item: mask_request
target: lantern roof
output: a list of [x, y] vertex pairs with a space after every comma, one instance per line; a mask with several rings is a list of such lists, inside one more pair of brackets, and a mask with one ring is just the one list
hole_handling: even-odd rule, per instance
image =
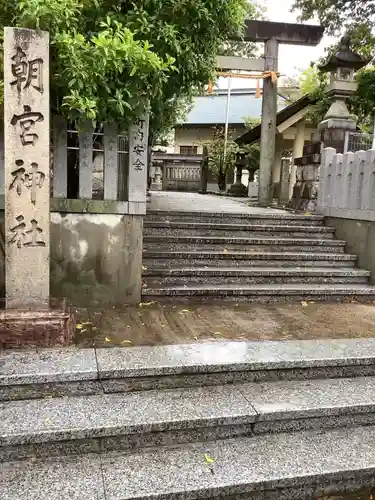
[[337, 52], [333, 54], [331, 54], [325, 63], [318, 68], [324, 72], [329, 72], [334, 71], [340, 67], [344, 67], [359, 70], [371, 61], [365, 59], [359, 54], [355, 52], [350, 49], [350, 39], [349, 35], [345, 35], [341, 40], [339, 48]]

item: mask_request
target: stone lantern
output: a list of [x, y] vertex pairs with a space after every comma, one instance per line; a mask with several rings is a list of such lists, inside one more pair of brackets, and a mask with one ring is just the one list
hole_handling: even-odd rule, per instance
[[330, 82], [326, 89], [326, 95], [332, 99], [332, 103], [322, 122], [318, 126], [318, 131], [325, 131], [321, 136], [323, 147], [334, 147], [339, 154], [344, 152], [345, 135], [347, 131], [356, 130], [356, 122], [351, 118], [346, 102], [355, 92], [357, 87], [355, 80], [355, 72], [365, 66], [369, 61], [365, 60], [357, 53], [353, 52], [350, 48], [350, 40], [349, 36], [344, 36], [341, 41], [339, 49], [336, 53], [331, 55], [325, 63], [318, 68], [324, 72], [330, 72]]
[[331, 147], [335, 149], [337, 153], [344, 153], [347, 135], [352, 131], [356, 130], [356, 122], [351, 118], [346, 102], [355, 92], [357, 87], [355, 76], [356, 71], [365, 66], [368, 62], [350, 49], [350, 40], [348, 36], [344, 36], [341, 41], [339, 49], [336, 53], [331, 55], [325, 63], [319, 69], [330, 74], [330, 81], [325, 91], [327, 96], [331, 98], [332, 103], [322, 122], [318, 126], [318, 132], [313, 134], [311, 142], [303, 147], [303, 157], [295, 159], [295, 165], [297, 166], [296, 183], [293, 188], [293, 197], [289, 204], [292, 209], [314, 211], [317, 204], [321, 152], [324, 148]]
[[236, 161], [235, 165], [236, 169], [236, 179], [234, 184], [232, 184], [229, 190], [229, 194], [232, 196], [241, 197], [247, 197], [247, 188], [242, 182], [242, 172], [244, 168], [246, 169], [248, 165], [248, 159], [245, 153], [240, 152], [236, 154]]

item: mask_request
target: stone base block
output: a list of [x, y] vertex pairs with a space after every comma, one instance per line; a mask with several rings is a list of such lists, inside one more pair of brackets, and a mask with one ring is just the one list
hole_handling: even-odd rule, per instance
[[159, 182], [153, 182], [151, 185], [151, 191], [162, 191], [162, 184], [161, 182], [157, 183]]
[[228, 193], [230, 196], [239, 197], [247, 197], [248, 195], [247, 189], [245, 185], [236, 183], [235, 183], [233, 184], [232, 184], [228, 192]]
[[34, 310], [11, 309], [0, 311], [0, 347], [5, 348], [36, 347], [44, 347], [63, 346], [71, 344], [75, 330], [75, 318], [73, 313], [62, 300], [57, 303], [52, 303], [48, 309]]

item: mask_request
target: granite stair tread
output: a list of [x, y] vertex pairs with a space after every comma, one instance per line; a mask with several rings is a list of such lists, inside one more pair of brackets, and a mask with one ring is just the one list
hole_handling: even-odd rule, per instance
[[293, 237], [285, 238], [281, 238], [276, 236], [258, 237], [238, 237], [202, 236], [159, 236], [155, 235], [149, 236], [145, 235], [144, 238], [144, 243], [152, 242], [165, 244], [174, 242], [182, 244], [187, 243], [193, 243], [206, 244], [210, 243], [221, 244], [231, 244], [266, 245], [284, 245], [329, 246], [335, 246], [340, 247], [345, 246], [346, 242], [344, 241], [333, 239], [319, 239], [297, 238]]
[[199, 229], [231, 230], [235, 231], [238, 230], [252, 232], [250, 231], [281, 232], [285, 232], [289, 231], [293, 232], [326, 233], [334, 233], [336, 228], [328, 226], [316, 226], [318, 227], [302, 225], [298, 226], [285, 224], [286, 225], [275, 225], [269, 224], [265, 225], [255, 224], [257, 225], [232, 223], [211, 223], [175, 221], [150, 221], [146, 218], [144, 222], [144, 228], [154, 228]]
[[369, 482], [375, 470], [375, 426], [346, 429], [302, 432], [217, 441], [162, 448], [153, 448], [133, 453], [104, 453], [99, 456], [94, 454], [53, 459], [29, 460], [18, 463], [8, 463], [3, 466], [0, 478], [0, 486], [3, 500], [22, 500], [26, 497], [30, 500], [60, 500], [65, 497], [74, 500], [128, 500], [137, 499], [190, 500], [248, 493], [261, 490], [271, 490], [276, 488], [311, 487], [319, 489], [325, 485], [340, 482], [342, 487], [346, 481], [355, 481], [363, 485]]
[[74, 348], [34, 350], [30, 348], [26, 351], [12, 350], [5, 351], [0, 358], [0, 387], [14, 385], [25, 386], [33, 384], [63, 383], [72, 381], [99, 380], [121, 378], [161, 376], [165, 375], [251, 371], [263, 370], [296, 369], [312, 367], [361, 366], [375, 365], [375, 338], [355, 339], [272, 341], [227, 341], [138, 347], [83, 349]]
[[[215, 427], [219, 425], [238, 425], [251, 423], [256, 420], [256, 413], [251, 405], [235, 385], [167, 390], [159, 390], [117, 394], [104, 394], [91, 396], [44, 399], [9, 402], [4, 404], [0, 411], [0, 446], [5, 446], [52, 441], [63, 441], [72, 439], [96, 438], [109, 436], [179, 430], [207, 427]], [[27, 419], [23, 418], [27, 414]]]
[[215, 284], [214, 287], [204, 283], [195, 283], [187, 285], [169, 285], [152, 288], [143, 288], [142, 293], [143, 296], [161, 296], [165, 295], [176, 296], [217, 296], [221, 295], [234, 296], [283, 296], [283, 295], [303, 297], [304, 296], [315, 296], [319, 297], [327, 295], [367, 296], [371, 297], [375, 297], [375, 286], [363, 284], [324, 284], [284, 283], [278, 284], [277, 287], [273, 283], [267, 284]]
[[228, 426], [236, 426], [264, 421], [288, 420], [375, 413], [375, 376], [350, 378], [250, 383], [209, 387], [150, 391], [119, 394], [105, 394], [83, 397], [72, 397], [19, 401], [5, 403], [0, 410], [0, 447], [112, 436]]
[[195, 217], [199, 216], [208, 219], [214, 217], [218, 219], [226, 218], [231, 219], [235, 219], [240, 218], [246, 220], [253, 220], [251, 219], [269, 221], [296, 221], [307, 222], [311, 221], [324, 222], [325, 216], [314, 214], [309, 215], [289, 212], [290, 213], [265, 213], [259, 212], [255, 213], [231, 212], [226, 211], [220, 212], [211, 212], [198, 210], [194, 211], [195, 210], [187, 211], [175, 211], [153, 210], [147, 211], [146, 221], [152, 221], [154, 216], [159, 221], [173, 221], [173, 219], [183, 220], [183, 218]]
[[152, 250], [148, 251], [144, 251], [144, 259], [155, 258], [164, 258], [169, 259], [173, 262], [174, 258], [198, 259], [211, 258], [223, 259], [227, 260], [236, 259], [240, 260], [243, 259], [276, 260], [329, 260], [352, 261], [357, 261], [357, 256], [349, 254], [337, 253], [322, 253], [304, 252], [301, 248], [301, 252], [283, 252], [277, 251], [273, 252], [247, 251], [238, 251], [228, 250], [228, 252], [211, 250], [207, 251], [202, 250], [188, 251], [168, 251], [170, 250], [158, 251]]
[[174, 266], [170, 268], [151, 266], [143, 270], [143, 276], [151, 276], [156, 275], [169, 276], [174, 275], [178, 276], [199, 274], [208, 276], [213, 275], [246, 276], [260, 276], [264, 275], [273, 276], [315, 276], [323, 274], [325, 276], [351, 276], [368, 277], [372, 274], [367, 270], [351, 268], [321, 268], [317, 267], [307, 268], [283, 268], [272, 266], [263, 267], [259, 266], [255, 267], [227, 267], [221, 266], [221, 268], [205, 266], [190, 267], [182, 266]]

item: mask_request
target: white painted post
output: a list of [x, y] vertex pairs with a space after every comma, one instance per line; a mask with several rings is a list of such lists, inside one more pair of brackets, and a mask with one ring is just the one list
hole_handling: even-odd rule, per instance
[[4, 126], [5, 148], [5, 242], [6, 264], [6, 308], [45, 308], [49, 306], [50, 256], [50, 110], [49, 81], [49, 33], [19, 28], [5, 27], [4, 32]]
[[346, 162], [344, 166], [344, 175], [343, 173], [344, 180], [343, 191], [344, 201], [344, 205], [346, 209], [350, 207], [351, 197], [351, 193], [353, 182], [353, 171], [355, 167], [355, 155], [352, 151], [345, 154], [346, 158]]
[[360, 209], [361, 202], [360, 201], [362, 193], [363, 186], [364, 164], [366, 157], [365, 151], [359, 151], [355, 153], [352, 174], [352, 185], [349, 194], [349, 199], [348, 208], [351, 210], [355, 210]]
[[54, 120], [53, 133], [54, 138], [53, 143], [54, 148], [53, 151], [54, 174], [53, 183], [53, 198], [67, 198], [67, 186], [68, 182], [67, 173], [67, 124], [65, 118], [56, 116]]
[[364, 171], [363, 186], [363, 190], [361, 200], [361, 210], [368, 210], [375, 209], [375, 148], [366, 152], [366, 159]]
[[118, 129], [116, 125], [112, 124], [106, 124], [104, 127], [104, 200], [117, 200], [118, 194], [119, 179], [118, 164]]
[[224, 136], [223, 160], [224, 164], [225, 169], [226, 161], [227, 144], [228, 140], [229, 122], [230, 101], [231, 95], [231, 78], [229, 78], [228, 81], [228, 90], [227, 94], [226, 111], [225, 125]]
[[341, 202], [342, 194], [342, 184], [343, 162], [343, 156], [341, 153], [337, 153], [333, 158], [332, 165], [332, 183], [331, 187], [332, 195], [331, 201], [332, 205], [330, 206], [337, 208]]
[[93, 141], [93, 127], [91, 122], [87, 121], [79, 132], [79, 199], [92, 199], [93, 175], [92, 149]]
[[319, 208], [326, 208], [328, 205], [328, 195], [330, 187], [331, 175], [331, 169], [333, 158], [336, 152], [335, 148], [327, 148], [323, 150], [321, 157], [321, 163], [319, 175], [319, 182], [318, 205]]
[[295, 159], [303, 156], [303, 152], [305, 136], [305, 123], [304, 119], [303, 119], [296, 123], [296, 134], [293, 145], [292, 165], [291, 168], [289, 192], [289, 197], [292, 198], [293, 194], [293, 190], [296, 183], [297, 175], [297, 165], [295, 165]]

